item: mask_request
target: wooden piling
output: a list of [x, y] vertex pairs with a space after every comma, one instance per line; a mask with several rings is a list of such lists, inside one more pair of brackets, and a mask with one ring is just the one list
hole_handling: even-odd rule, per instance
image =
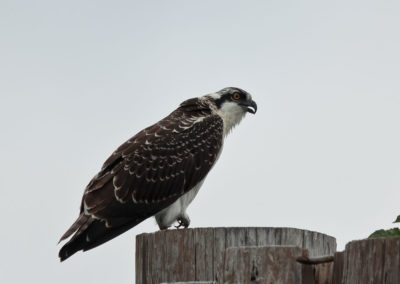
[[[387, 238], [365, 239], [366, 240], [353, 241], [347, 244], [343, 256], [343, 264], [341, 281], [336, 283], [345, 284], [352, 284], [356, 283], [369, 284], [381, 283], [392, 284], [396, 284], [400, 283], [400, 238], [396, 237], [389, 237]], [[339, 261], [335, 265], [339, 266]]]
[[[136, 239], [136, 284], [152, 284], [196, 281], [216, 281], [220, 283], [229, 283], [228, 278], [225, 282], [224, 276], [231, 277], [230, 271], [235, 270], [235, 264], [229, 264], [229, 254], [240, 253], [227, 248], [253, 247], [252, 255], [257, 255], [254, 247], [289, 246], [290, 253], [286, 250], [287, 256], [294, 255], [296, 248], [300, 253], [304, 249], [308, 251], [309, 256], [333, 255], [336, 250], [336, 240], [332, 237], [316, 232], [291, 228], [266, 228], [257, 227], [253, 228], [202, 228], [160, 231], [154, 233], [138, 235]], [[274, 251], [277, 258], [280, 254], [283, 258], [285, 248], [280, 251], [272, 248], [263, 248], [264, 252], [269, 251], [270, 257]], [[285, 263], [286, 267], [296, 267], [301, 269], [301, 265], [296, 263], [296, 258], [290, 259], [289, 263]], [[248, 282], [252, 283], [270, 283], [268, 282]]]

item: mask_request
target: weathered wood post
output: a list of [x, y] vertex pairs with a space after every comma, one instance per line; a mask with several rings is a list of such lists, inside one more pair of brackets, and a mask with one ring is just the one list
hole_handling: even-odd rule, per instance
[[334, 278], [339, 278], [335, 284], [352, 284], [356, 283], [369, 284], [383, 283], [390, 284], [396, 284], [400, 283], [400, 237], [389, 237], [387, 238], [365, 239], [366, 240], [353, 241], [347, 244], [342, 256], [342, 261], [335, 261], [335, 272], [339, 270], [341, 275], [334, 275]]
[[225, 262], [224, 283], [247, 283], [252, 282], [256, 283], [293, 284], [298, 284], [302, 283], [302, 266], [296, 260], [298, 256], [305, 254], [304, 250], [296, 246], [266, 246], [262, 247], [239, 247], [227, 248], [225, 254]]
[[[309, 256], [333, 255], [336, 250], [336, 240], [332, 237], [320, 233], [292, 228], [268, 228], [255, 227], [251, 228], [202, 228], [160, 231], [153, 233], [138, 235], [136, 239], [136, 284], [151, 284], [198, 281], [216, 281], [220, 283], [225, 283], [224, 274], [228, 277], [232, 276], [232, 270], [235, 264], [229, 265], [229, 258], [236, 254], [240, 255], [243, 251], [227, 250], [228, 248], [249, 247], [260, 247], [271, 255], [274, 250], [271, 246], [289, 246], [293, 248], [280, 251], [276, 248], [277, 255], [294, 257], [294, 252], [300, 252], [304, 249], [308, 250]], [[288, 267], [301, 270], [301, 263], [295, 263], [295, 257], [292, 262], [284, 264]], [[266, 259], [259, 262], [269, 263]], [[257, 256], [257, 252], [253, 251], [254, 256]], [[253, 282], [257, 283], [269, 283], [267, 282]]]

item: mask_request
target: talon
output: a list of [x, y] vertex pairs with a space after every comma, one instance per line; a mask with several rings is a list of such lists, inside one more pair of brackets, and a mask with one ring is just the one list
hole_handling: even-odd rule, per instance
[[187, 216], [182, 216], [178, 217], [176, 221], [178, 222], [178, 225], [174, 227], [178, 229], [179, 229], [183, 227], [184, 228], [188, 228], [190, 224], [190, 220], [188, 216], [186, 215]]

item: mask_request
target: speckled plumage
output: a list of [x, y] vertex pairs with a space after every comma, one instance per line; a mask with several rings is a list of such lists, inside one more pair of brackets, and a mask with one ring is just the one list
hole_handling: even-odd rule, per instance
[[[73, 236], [61, 249], [59, 255], [61, 260], [66, 259], [78, 250], [87, 250], [95, 247], [117, 236], [151, 216], [156, 216], [157, 222], [161, 229], [169, 228], [179, 217], [187, 218], [186, 208], [193, 199], [208, 173], [218, 158], [222, 149], [224, 136], [240, 121], [247, 111], [244, 107], [239, 107], [233, 110], [224, 110], [223, 107], [235, 108], [236, 102], [230, 102], [219, 106], [216, 99], [221, 99], [221, 91], [212, 95], [187, 100], [169, 115], [155, 124], [141, 131], [119, 147], [106, 161], [100, 171], [90, 182], [85, 190], [82, 200], [80, 214], [77, 220], [66, 233], [62, 236], [61, 240]], [[247, 93], [239, 89], [230, 88], [245, 96], [244, 100], [250, 100], [256, 106]]]

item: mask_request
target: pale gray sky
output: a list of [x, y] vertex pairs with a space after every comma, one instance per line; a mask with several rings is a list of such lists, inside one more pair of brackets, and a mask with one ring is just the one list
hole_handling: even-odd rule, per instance
[[58, 263], [56, 242], [77, 216], [80, 199], [85, 186], [116, 147], [138, 131], [168, 114], [183, 100], [215, 91], [227, 86], [238, 86], [251, 93], [260, 107], [256, 116], [248, 116], [226, 141], [224, 152], [189, 210], [193, 227], [213, 226], [288, 226], [319, 231], [335, 236], [341, 250], [349, 240], [367, 237], [375, 229], [392, 227], [391, 221], [400, 213], [400, 80], [400, 1], [347, 0], [343, 1], [222, 0], [182, 1], [80, 1], [15, 1], [1, 0], [0, 5], [0, 123], [1, 134], [0, 195], [2, 221], [0, 249], [0, 283], [134, 283], [134, 238], [136, 234], [158, 230], [153, 220], [148, 220], [122, 236], [90, 252], [77, 254], [63, 264]]

